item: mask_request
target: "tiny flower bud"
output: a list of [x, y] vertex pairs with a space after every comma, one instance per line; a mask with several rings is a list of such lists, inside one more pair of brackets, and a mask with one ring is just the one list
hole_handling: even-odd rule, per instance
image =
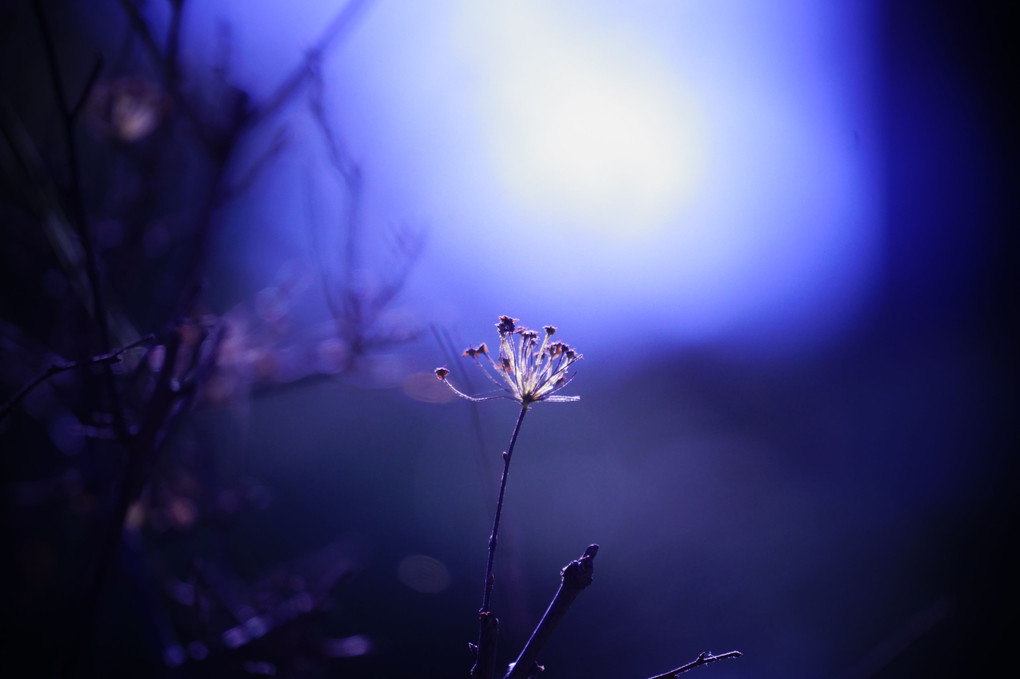
[[450, 371], [444, 367], [440, 367], [435, 369], [435, 373], [438, 379], [443, 381], [449, 375]]
[[497, 325], [498, 332], [502, 335], [505, 334], [513, 333], [515, 328], [515, 322], [519, 319], [515, 319], [508, 316], [501, 316]]

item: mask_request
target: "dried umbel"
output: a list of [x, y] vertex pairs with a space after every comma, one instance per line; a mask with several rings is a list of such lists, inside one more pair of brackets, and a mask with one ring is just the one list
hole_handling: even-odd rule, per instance
[[492, 396], [478, 397], [469, 396], [456, 388], [448, 381], [449, 370], [444, 367], [436, 369], [435, 374], [442, 381], [457, 395], [470, 401], [482, 401], [500, 398], [512, 399], [525, 407], [540, 401], [559, 402], [579, 401], [579, 396], [561, 396], [556, 393], [570, 382], [574, 375], [568, 373], [570, 366], [583, 357], [564, 342], [550, 340], [557, 330], [552, 326], [545, 326], [542, 333], [517, 325], [517, 320], [508, 316], [501, 316], [496, 326], [500, 336], [499, 356], [494, 358], [489, 352], [485, 343], [467, 349], [463, 355], [473, 359], [486, 376], [504, 393]]

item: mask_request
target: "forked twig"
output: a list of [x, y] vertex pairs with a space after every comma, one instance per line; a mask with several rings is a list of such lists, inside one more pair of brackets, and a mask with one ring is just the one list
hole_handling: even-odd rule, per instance
[[[48, 69], [62, 124], [67, 165], [69, 170], [69, 186], [71, 214], [84, 252], [85, 270], [92, 289], [91, 309], [99, 332], [100, 352], [110, 353], [112, 343], [106, 304], [102, 293], [98, 262], [85, 203], [76, 138], [78, 103], [69, 104], [61, 75], [55, 42], [41, 0], [36, 0], [33, 5]], [[115, 429], [122, 438], [127, 433], [120, 396], [109, 372], [104, 375], [104, 384], [111, 403]], [[91, 71], [80, 99], [87, 97], [98, 75], [98, 65]]]
[[549, 606], [517, 659], [511, 666], [504, 679], [529, 679], [543, 670], [536, 662], [538, 656], [544, 648], [556, 627], [563, 618], [579, 592], [592, 583], [593, 561], [599, 549], [598, 544], [591, 544], [585, 550], [584, 554], [578, 559], [570, 562], [561, 572], [561, 583]]
[[263, 173], [284, 151], [289, 141], [289, 136], [285, 128], [277, 131], [266, 148], [252, 163], [243, 175], [231, 186], [225, 187], [220, 195], [216, 197], [217, 206], [235, 200], [248, 191]]
[[98, 54], [83, 88], [76, 102], [69, 112], [69, 115], [72, 120], [77, 119], [84, 107], [87, 103], [102, 70], [104, 62], [101, 54]]
[[154, 339], [154, 335], [148, 334], [112, 351], [85, 359], [77, 361], [62, 361], [53, 363], [41, 372], [33, 379], [22, 387], [11, 399], [0, 408], [0, 423], [4, 420], [21, 401], [35, 388], [56, 374], [89, 366], [98, 365], [107, 365], [119, 362], [126, 351]]
[[313, 46], [308, 50], [304, 59], [283, 81], [264, 103], [251, 113], [252, 123], [270, 116], [291, 99], [298, 92], [318, 63], [322, 55], [338, 38], [352, 27], [355, 21], [365, 10], [367, 6], [371, 4], [371, 0], [350, 0], [347, 4], [338, 12]]
[[723, 654], [715, 655], [708, 652], [703, 652], [693, 661], [668, 672], [651, 677], [650, 679], [673, 679], [686, 672], [697, 667], [724, 659], [742, 657], [742, 652], [734, 650]]

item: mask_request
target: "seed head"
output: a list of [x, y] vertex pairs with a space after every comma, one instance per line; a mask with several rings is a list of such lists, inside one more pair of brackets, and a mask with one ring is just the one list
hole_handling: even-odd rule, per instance
[[[545, 333], [540, 344], [538, 332], [516, 325], [518, 319], [502, 315], [496, 325], [500, 338], [499, 356], [494, 358], [489, 354], [485, 343], [466, 349], [463, 356], [474, 359], [487, 378], [505, 393], [487, 397], [472, 397], [456, 389], [446, 378], [450, 372], [444, 368], [436, 369], [436, 376], [459, 396], [472, 401], [481, 401], [496, 398], [506, 398], [516, 401], [526, 407], [539, 401], [568, 402], [579, 400], [579, 396], [561, 396], [556, 393], [572, 380], [573, 375], [568, 373], [569, 367], [583, 356], [562, 341], [549, 342], [549, 338], [556, 332], [555, 326], [544, 326]], [[487, 365], [481, 361], [481, 356], [486, 359]]]

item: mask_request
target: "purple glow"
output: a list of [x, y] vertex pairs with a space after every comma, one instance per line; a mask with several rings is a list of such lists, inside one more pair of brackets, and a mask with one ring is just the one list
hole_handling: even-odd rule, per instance
[[[324, 65], [330, 114], [367, 175], [367, 221], [376, 225], [407, 219], [427, 226], [430, 243], [407, 297], [424, 317], [456, 324], [510, 310], [554, 319], [611, 346], [636, 340], [622, 329], [637, 326], [656, 341], [738, 340], [775, 349], [803, 347], [853, 324], [877, 272], [878, 155], [869, 68], [867, 7], [859, 3], [597, 3], [498, 3], [480, 11], [473, 3], [450, 1], [430, 4], [370, 3], [356, 27], [330, 54]], [[317, 217], [326, 224], [339, 207], [308, 115], [287, 122], [291, 145], [274, 178], [263, 185], [264, 204], [235, 217], [237, 233], [269, 230], [259, 243], [231, 242], [230, 253], [245, 257], [244, 273], [259, 287], [269, 278], [264, 247], [300, 258], [307, 251], [306, 196], [312, 183]], [[194, 58], [213, 59], [217, 20], [231, 24], [237, 82], [258, 94], [283, 77], [335, 11], [333, 3], [305, 3], [248, 11], [246, 4], [226, 1], [196, 4], [189, 26]], [[600, 319], [619, 321], [620, 333], [607, 332]]]

